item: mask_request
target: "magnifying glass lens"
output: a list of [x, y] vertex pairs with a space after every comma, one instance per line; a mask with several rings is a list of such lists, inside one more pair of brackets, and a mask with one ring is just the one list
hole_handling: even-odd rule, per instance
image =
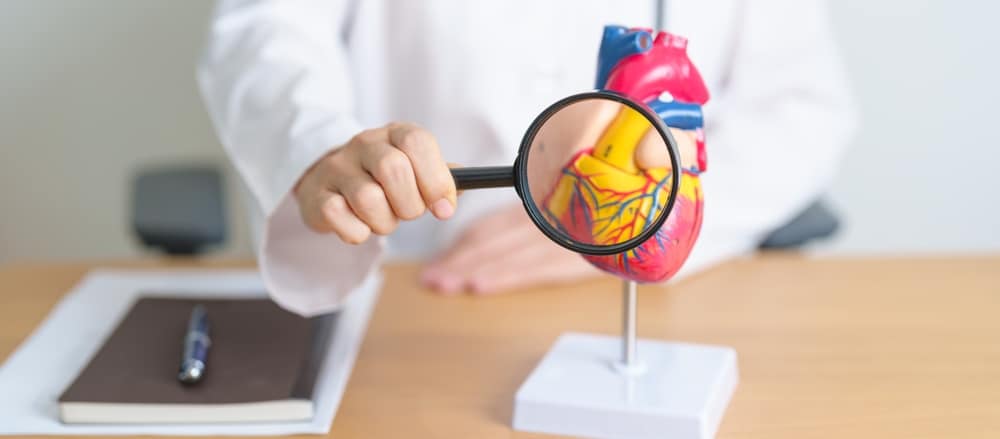
[[676, 189], [678, 167], [676, 149], [672, 149], [669, 134], [654, 114], [636, 105], [626, 105], [622, 100], [599, 96], [570, 102], [543, 115], [529, 133], [529, 147], [522, 158], [527, 189], [526, 205], [537, 223], [549, 237], [570, 249], [591, 254], [608, 254], [633, 248], [652, 236], [668, 214], [672, 203], [671, 192]]

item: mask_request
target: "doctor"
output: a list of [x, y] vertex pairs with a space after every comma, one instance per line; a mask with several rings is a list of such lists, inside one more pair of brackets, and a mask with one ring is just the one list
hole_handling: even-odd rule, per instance
[[591, 89], [603, 25], [654, 26], [658, 13], [667, 30], [690, 38], [689, 53], [714, 96], [705, 109], [710, 171], [704, 174], [705, 216], [700, 239], [682, 274], [755, 250], [759, 241], [825, 192], [853, 127], [852, 105], [821, 0], [624, 2], [611, 0], [477, 1], [308, 0], [290, 1], [225, 0], [218, 5], [198, 72], [199, 85], [223, 145], [248, 189], [256, 251], [262, 274], [276, 303], [304, 315], [331, 311], [376, 268], [386, 248], [396, 256], [433, 256], [421, 273], [424, 284], [444, 294], [467, 292], [486, 294], [528, 285], [573, 281], [599, 274], [580, 257], [545, 239], [524, 213], [513, 190], [472, 191], [458, 198], [446, 164], [499, 165], [512, 163], [523, 132], [540, 111], [563, 96]]

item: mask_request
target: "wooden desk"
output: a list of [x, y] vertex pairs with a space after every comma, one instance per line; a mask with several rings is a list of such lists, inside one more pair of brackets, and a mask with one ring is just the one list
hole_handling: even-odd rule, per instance
[[[639, 288], [640, 337], [730, 345], [739, 352], [742, 381], [723, 422], [718, 438], [1000, 438], [1000, 257], [891, 260], [812, 260], [786, 255], [767, 255], [750, 260], [733, 262], [665, 289]], [[336, 438], [506, 438], [551, 437], [514, 433], [509, 429], [514, 392], [560, 333], [570, 330], [614, 334], [619, 330], [619, 284], [611, 279], [566, 288], [542, 289], [486, 298], [443, 298], [427, 294], [416, 285], [417, 266], [401, 265], [387, 268], [387, 282], [331, 433]], [[82, 265], [35, 265], [0, 268], [0, 356], [6, 357], [89, 267]]]

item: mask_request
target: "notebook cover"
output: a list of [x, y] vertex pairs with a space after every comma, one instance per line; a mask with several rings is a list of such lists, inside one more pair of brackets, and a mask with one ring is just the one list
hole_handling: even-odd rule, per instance
[[[146, 297], [138, 300], [87, 366], [59, 398], [60, 402], [187, 404], [227, 404], [311, 398], [313, 388], [337, 313], [310, 319], [285, 311], [267, 299], [223, 300], [197, 300]], [[211, 344], [205, 376], [197, 385], [184, 386], [176, 379], [188, 320], [193, 305], [204, 304], [211, 326]]]

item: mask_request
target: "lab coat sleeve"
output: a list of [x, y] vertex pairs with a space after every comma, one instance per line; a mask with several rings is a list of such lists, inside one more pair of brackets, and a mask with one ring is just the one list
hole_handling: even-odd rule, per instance
[[341, 34], [347, 14], [344, 1], [221, 1], [211, 21], [208, 43], [198, 66], [198, 83], [219, 137], [250, 197], [249, 207], [256, 252], [261, 273], [273, 299], [287, 309], [306, 316], [335, 310], [347, 295], [374, 271], [383, 244], [375, 238], [359, 246], [344, 245], [335, 235], [320, 235], [309, 230], [302, 221], [291, 189], [314, 162], [362, 130], [355, 117], [351, 81]]
[[727, 77], [720, 90], [706, 108], [708, 170], [702, 175], [705, 198], [705, 214], [700, 240], [696, 245], [682, 275], [692, 273], [722, 260], [753, 251], [767, 234], [789, 221], [827, 190], [855, 127], [855, 113], [844, 70], [838, 55], [824, 2], [819, 0], [745, 1], [735, 34], [734, 51]]

